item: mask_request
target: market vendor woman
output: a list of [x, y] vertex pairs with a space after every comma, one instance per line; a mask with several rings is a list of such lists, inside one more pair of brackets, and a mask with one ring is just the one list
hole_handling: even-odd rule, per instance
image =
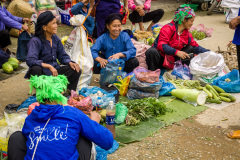
[[[109, 59], [123, 59], [125, 62], [125, 66], [124, 71], [128, 72], [126, 73], [132, 72], [134, 68], [136, 68], [139, 64], [138, 60], [135, 58], [136, 54], [136, 49], [133, 44], [130, 37], [129, 36], [126, 32], [122, 32], [121, 29], [121, 24], [123, 17], [122, 15], [118, 13], [114, 13], [114, 14], [109, 15], [106, 20], [105, 29], [103, 33], [96, 41], [96, 42], [91, 49], [92, 55], [95, 61], [93, 72], [96, 74], [100, 73], [101, 68], [105, 68], [107, 64]], [[97, 65], [97, 62], [100, 63], [100, 66]]]
[[[185, 7], [183, 8], [179, 8], [175, 13], [175, 14], [174, 18], [172, 22], [162, 27], [159, 34], [154, 43], [153, 47], [146, 51], [146, 62], [148, 66], [148, 69], [153, 71], [159, 68], [163, 69], [165, 68], [169, 69], [173, 69], [174, 63], [176, 61], [180, 59], [184, 60], [191, 59], [189, 53], [197, 54], [202, 53], [208, 51], [208, 50], [198, 45], [197, 43], [193, 38], [190, 32], [189, 31], [192, 26], [195, 19], [195, 14], [193, 10], [189, 7]], [[187, 62], [189, 63], [191, 61], [190, 60]]]
[[[77, 85], [78, 81], [81, 71], [79, 65], [71, 61], [70, 57], [65, 51], [61, 42], [58, 36], [56, 35], [57, 31], [57, 24], [55, 16], [50, 11], [46, 11], [39, 15], [36, 26], [35, 37], [32, 38], [28, 44], [28, 52], [26, 62], [29, 67], [29, 70], [26, 75], [26, 78], [30, 78], [32, 74], [33, 75], [51, 75], [56, 76], [60, 74], [67, 76], [69, 82], [68, 89], [71, 90], [76, 90]], [[66, 65], [60, 67], [57, 62], [57, 58], [61, 64]]]

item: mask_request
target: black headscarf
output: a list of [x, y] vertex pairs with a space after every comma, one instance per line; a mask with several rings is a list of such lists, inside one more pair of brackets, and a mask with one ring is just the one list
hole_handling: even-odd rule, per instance
[[108, 31], [107, 26], [107, 25], [112, 24], [110, 23], [117, 19], [120, 20], [121, 24], [124, 17], [125, 16], [119, 13], [114, 13], [112, 14], [111, 14], [106, 18], [105, 23], [105, 27], [102, 33], [100, 34], [106, 33]]
[[44, 40], [45, 38], [42, 32], [42, 26], [45, 25], [46, 25], [54, 19], [55, 17], [52, 13], [51, 11], [47, 11], [42, 13], [38, 16], [37, 21], [37, 22], [35, 30], [35, 36], [41, 38], [39, 39]]
[[10, 41], [9, 31], [7, 30], [0, 30], [0, 47], [3, 48], [8, 47], [6, 46], [11, 45], [11, 39]]

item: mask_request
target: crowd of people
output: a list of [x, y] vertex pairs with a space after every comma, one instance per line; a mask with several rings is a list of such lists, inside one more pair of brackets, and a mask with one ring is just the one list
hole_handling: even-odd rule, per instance
[[[17, 132], [10, 136], [8, 150], [9, 160], [22, 159], [31, 159], [35, 157], [39, 159], [61, 159], [62, 156], [66, 159], [90, 159], [92, 142], [105, 149], [111, 149], [113, 142], [113, 136], [107, 129], [98, 124], [100, 120], [99, 116], [96, 112], [92, 112], [89, 117], [77, 109], [67, 106], [63, 107], [66, 101], [62, 93], [68, 90], [76, 90], [78, 80], [81, 75], [81, 69], [78, 64], [72, 61], [70, 57], [65, 51], [60, 39], [57, 35], [57, 24], [56, 19], [50, 10], [40, 14], [37, 20], [35, 31], [35, 35], [28, 44], [28, 50], [26, 62], [29, 67], [29, 69], [25, 77], [29, 79], [31, 84], [36, 90], [36, 98], [42, 104], [34, 109], [31, 115], [27, 117], [22, 132]], [[74, 15], [81, 14], [87, 17], [84, 26], [88, 34], [97, 37], [96, 41], [91, 48], [92, 56], [95, 62], [93, 68], [93, 72], [99, 74], [101, 69], [106, 67], [109, 59], [122, 59], [126, 62], [124, 70], [128, 73], [132, 72], [139, 64], [136, 55], [136, 49], [128, 33], [121, 30], [123, 15], [119, 13], [121, 5], [119, 0], [80, 0], [77, 4], [73, 6], [71, 11]], [[164, 69], [172, 69], [175, 61], [182, 59], [184, 63], [189, 64], [193, 54], [200, 54], [209, 50], [198, 45], [189, 31], [193, 24], [196, 15], [191, 7], [184, 7], [177, 10], [172, 21], [164, 26], [162, 28], [152, 47], [146, 51], [146, 61], [149, 70]], [[124, 11], [127, 12], [129, 7], [131, 12], [128, 19], [133, 23], [138, 23], [140, 30], [144, 30], [143, 23], [151, 21], [150, 25], [146, 30], [151, 32], [151, 27], [160, 21], [164, 14], [162, 9], [150, 11], [151, 5], [151, 0], [124, 0]], [[9, 29], [14, 28], [27, 31], [28, 27], [22, 24], [30, 20], [11, 15], [2, 4], [5, 0], [1, 0], [0, 13], [0, 66], [9, 58], [11, 53], [7, 48], [11, 43], [9, 33]], [[237, 53], [240, 58], [240, 15], [230, 22], [230, 28], [236, 30], [233, 43], [237, 45]], [[95, 18], [89, 15], [95, 7], [96, 13]], [[229, 134], [230, 137], [237, 133], [239, 137], [240, 132], [237, 131]], [[59, 66], [57, 60], [65, 66]], [[52, 78], [46, 78], [47, 75]]]

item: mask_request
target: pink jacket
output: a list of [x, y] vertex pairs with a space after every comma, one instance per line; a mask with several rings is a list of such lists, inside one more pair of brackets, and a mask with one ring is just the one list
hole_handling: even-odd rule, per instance
[[128, 8], [132, 10], [133, 12], [135, 10], [136, 6], [143, 5], [144, 5], [144, 10], [148, 10], [149, 11], [151, 7], [151, 0], [128, 0]]

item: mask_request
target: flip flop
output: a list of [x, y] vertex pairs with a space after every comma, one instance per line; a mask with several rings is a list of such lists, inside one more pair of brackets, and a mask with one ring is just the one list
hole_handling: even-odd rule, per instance
[[[236, 130], [238, 131], [233, 131], [233, 135], [231, 136], [229, 132], [227, 136], [232, 139], [240, 139], [240, 130]], [[232, 133], [232, 132], [231, 131], [231, 133]]]

